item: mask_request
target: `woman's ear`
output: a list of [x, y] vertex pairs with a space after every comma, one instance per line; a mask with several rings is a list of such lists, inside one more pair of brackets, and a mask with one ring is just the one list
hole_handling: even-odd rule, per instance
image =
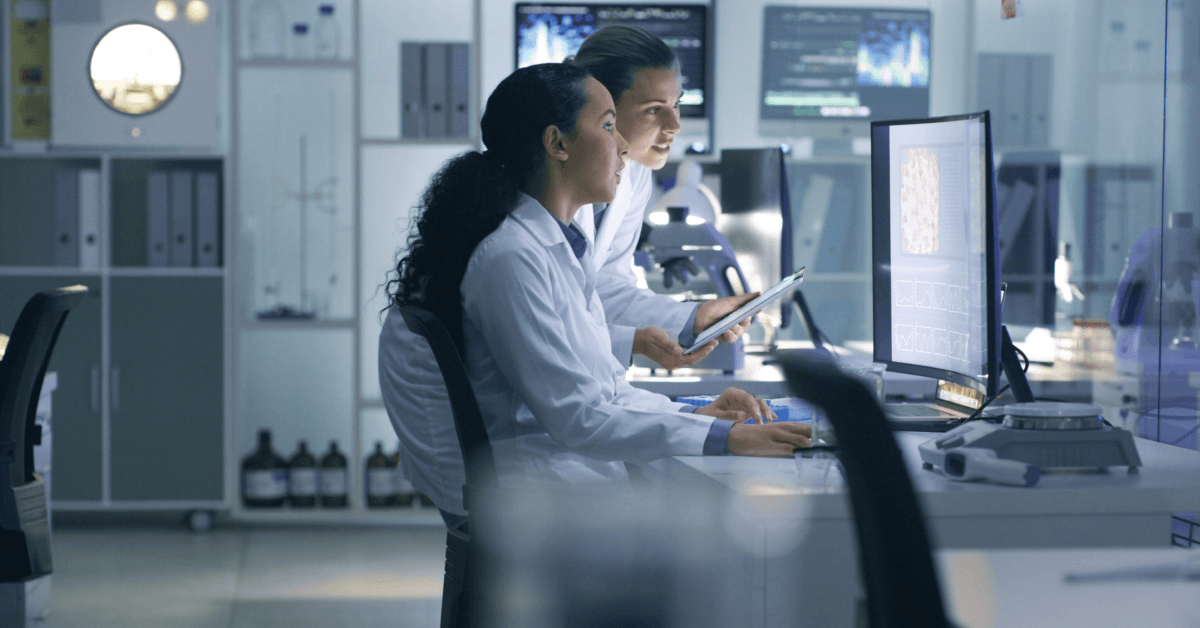
[[550, 159], [556, 161], [565, 162], [569, 156], [569, 139], [554, 125], [550, 125], [543, 131], [543, 147]]

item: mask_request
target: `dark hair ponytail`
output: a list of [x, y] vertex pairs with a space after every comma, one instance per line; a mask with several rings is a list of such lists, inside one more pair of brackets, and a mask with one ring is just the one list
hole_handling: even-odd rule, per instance
[[435, 174], [419, 201], [415, 227], [408, 239], [408, 252], [398, 262], [387, 284], [390, 305], [413, 304], [437, 314], [462, 352], [462, 336], [460, 287], [471, 253], [484, 238], [497, 229], [518, 202], [520, 192], [541, 173], [546, 161], [541, 136], [547, 127], [554, 125], [566, 136], [574, 133], [576, 118], [588, 99], [585, 83], [590, 74], [584, 69], [562, 64], [542, 64], [520, 69], [503, 80], [489, 97], [481, 123], [482, 140], [487, 149], [485, 153], [471, 151], [452, 158]]
[[648, 69], [670, 69], [679, 72], [679, 63], [676, 53], [659, 38], [640, 28], [623, 25], [610, 25], [602, 28], [587, 37], [574, 57], [568, 59], [568, 63], [585, 69], [609, 90], [615, 103], [619, 103], [622, 96], [634, 83], [639, 72]]

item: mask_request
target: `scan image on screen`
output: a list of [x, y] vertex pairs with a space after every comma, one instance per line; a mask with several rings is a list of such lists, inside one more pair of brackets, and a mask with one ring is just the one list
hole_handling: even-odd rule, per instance
[[516, 44], [516, 67], [520, 68], [540, 63], [558, 62], [575, 53], [590, 34], [609, 24], [622, 24], [641, 28], [658, 37], [674, 50], [679, 60], [683, 89], [680, 101], [680, 112], [683, 117], [706, 117], [705, 87], [706, 73], [707, 6], [696, 4], [637, 5], [579, 4], [536, 4], [518, 3], [515, 8]]
[[983, 178], [984, 138], [978, 118], [887, 126], [890, 229], [891, 360], [965, 374], [984, 382], [988, 374], [987, 342], [987, 264], [984, 232], [986, 189]]
[[924, 117], [928, 115], [929, 97], [931, 12], [926, 10], [790, 6], [766, 6], [764, 14], [760, 118], [764, 120], [793, 120], [812, 119], [869, 120]]

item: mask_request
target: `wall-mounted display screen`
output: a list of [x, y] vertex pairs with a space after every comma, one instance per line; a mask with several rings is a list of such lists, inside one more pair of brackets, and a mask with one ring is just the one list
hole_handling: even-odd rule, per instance
[[639, 27], [660, 38], [674, 50], [679, 59], [683, 85], [680, 110], [683, 117], [706, 117], [707, 29], [707, 6], [687, 4], [671, 5], [561, 4], [537, 4], [517, 3], [515, 43], [517, 68], [540, 63], [559, 62], [569, 55], [575, 54], [587, 36], [606, 25], [619, 24]]
[[832, 119], [847, 120], [918, 118], [928, 116], [929, 106], [931, 12], [927, 10], [778, 6], [766, 6], [764, 17], [760, 119], [767, 120]]

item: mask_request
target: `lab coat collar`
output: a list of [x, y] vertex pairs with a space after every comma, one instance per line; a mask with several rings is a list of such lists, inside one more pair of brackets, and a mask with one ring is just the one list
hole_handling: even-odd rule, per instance
[[[594, 246], [593, 239], [585, 228], [580, 228], [588, 242], [589, 252], [579, 259], [575, 258], [569, 243], [559, 226], [559, 221], [536, 199], [522, 192], [517, 205], [511, 213], [512, 218], [525, 229], [540, 243], [548, 249], [554, 249], [556, 254], [562, 257], [577, 275], [585, 295], [595, 288], [595, 269], [590, 252]], [[579, 225], [581, 211], [576, 213], [573, 223]]]

